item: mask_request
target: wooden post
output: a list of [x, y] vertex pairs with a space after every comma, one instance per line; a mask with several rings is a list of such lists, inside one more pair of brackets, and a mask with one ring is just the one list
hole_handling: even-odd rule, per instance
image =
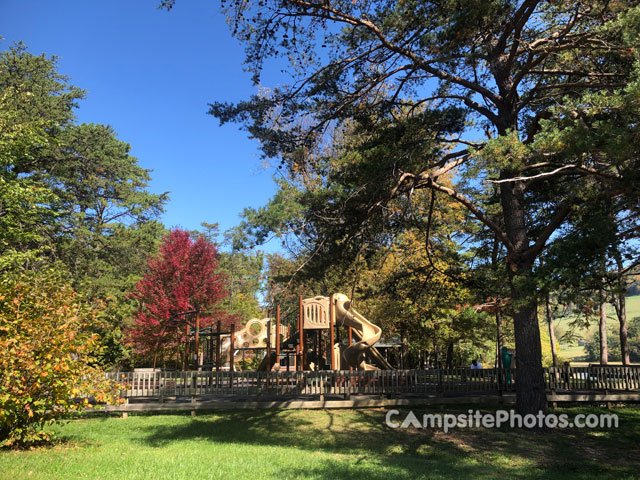
[[281, 306], [277, 305], [276, 310], [276, 346], [275, 344], [276, 352], [276, 358], [279, 363], [280, 355], [280, 345], [281, 341], [280, 336], [280, 307]]
[[233, 372], [234, 368], [234, 354], [235, 346], [234, 342], [235, 338], [235, 324], [231, 324], [230, 341], [230, 347], [229, 351], [230, 359], [230, 372]]
[[186, 335], [185, 356], [185, 361], [184, 370], [188, 370], [190, 362], [190, 326], [187, 322], [186, 327]]
[[301, 294], [299, 297], [299, 317], [298, 321], [299, 337], [299, 349], [300, 349], [298, 370], [303, 372], [304, 368], [304, 350], [303, 321], [303, 299]]
[[330, 347], [329, 352], [331, 359], [330, 366], [331, 364], [331, 370], [336, 370], [334, 350], [334, 343], [335, 341], [334, 336], [335, 314], [334, 301], [334, 297], [332, 294], [330, 297], [330, 307], [329, 311], [330, 321]]
[[219, 319], [217, 322], [217, 331], [216, 335], [217, 339], [216, 344], [216, 371], [218, 372], [220, 371], [221, 355], [221, 322]]
[[200, 363], [200, 353], [199, 344], [200, 324], [200, 320], [199, 309], [196, 309], [196, 322], [195, 341], [196, 369], [200, 369], [201, 364]]
[[268, 320], [267, 325], [267, 338], [266, 349], [267, 361], [266, 366], [267, 372], [271, 372], [271, 320]]
[[[351, 346], [353, 341], [352, 327], [348, 327], [348, 346]], [[349, 370], [353, 370], [353, 368], [350, 364], [349, 369]]]
[[[299, 365], [300, 347], [299, 342], [297, 342], [295, 347], [294, 360], [294, 366], [296, 371], [299, 370], [298, 365]], [[296, 318], [296, 329], [300, 329], [299, 328], [299, 314]], [[296, 335], [297, 333], [298, 330], [296, 330]]]

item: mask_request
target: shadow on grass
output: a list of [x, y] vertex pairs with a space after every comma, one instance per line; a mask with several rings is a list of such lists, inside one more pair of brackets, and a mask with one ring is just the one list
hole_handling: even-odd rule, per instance
[[[385, 425], [385, 410], [329, 410], [318, 412], [284, 410], [232, 411], [198, 417], [178, 425], [145, 425], [137, 442], [150, 447], [162, 447], [173, 442], [193, 441], [286, 447], [337, 454], [338, 460], [327, 460], [320, 466], [301, 463], [299, 468], [283, 470], [283, 478], [335, 478], [346, 479], [366, 477], [370, 479], [413, 478], [636, 478], [640, 467], [640, 456], [636, 450], [640, 442], [640, 416], [636, 410], [629, 413], [619, 411], [621, 428], [617, 430], [594, 431], [578, 430], [556, 430], [552, 431], [465, 429], [447, 433], [426, 429], [391, 429]], [[413, 409], [419, 419], [423, 413], [435, 413], [434, 410]], [[465, 413], [467, 409], [462, 409], [446, 413]], [[404, 410], [398, 418], [404, 418]], [[594, 409], [584, 410], [593, 413]], [[582, 410], [567, 413], [575, 414]]]

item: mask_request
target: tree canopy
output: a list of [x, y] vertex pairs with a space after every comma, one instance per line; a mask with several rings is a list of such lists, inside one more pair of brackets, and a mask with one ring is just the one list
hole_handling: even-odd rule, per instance
[[[621, 201], [615, 215], [637, 211], [638, 79], [640, 12], [635, 2], [481, 1], [434, 2], [369, 0], [364, 2], [288, 0], [254, 3], [223, 1], [234, 34], [246, 45], [246, 65], [259, 85], [263, 68], [273, 59], [288, 61], [284, 83], [237, 104], [213, 102], [210, 112], [224, 122], [239, 121], [260, 141], [265, 155], [278, 158], [288, 177], [303, 178], [310, 173], [330, 191], [307, 206], [304, 223], [318, 255], [327, 251], [326, 259], [337, 258], [335, 251], [357, 257], [362, 241], [379, 241], [392, 231], [397, 214], [390, 204], [401, 197], [410, 205], [415, 191], [427, 188], [447, 195], [460, 204], [496, 237], [506, 251], [519, 368], [518, 407], [524, 414], [545, 409], [536, 301], [539, 295], [534, 274], [535, 262], [578, 207], [601, 193]], [[454, 185], [444, 185], [441, 178], [454, 171]], [[169, 9], [174, 1], [162, 2]]]
[[194, 240], [189, 232], [175, 228], [170, 232], [161, 245], [157, 256], [149, 259], [145, 273], [131, 294], [139, 306], [134, 325], [129, 332], [129, 337], [139, 355], [148, 358], [169, 354], [169, 358], [184, 354], [183, 346], [186, 338], [186, 329], [175, 321], [179, 313], [196, 310], [202, 315], [201, 323], [202, 327], [211, 325], [213, 315], [227, 323], [235, 319], [226, 313], [223, 302], [228, 296], [227, 280], [219, 270], [216, 246], [200, 236]]

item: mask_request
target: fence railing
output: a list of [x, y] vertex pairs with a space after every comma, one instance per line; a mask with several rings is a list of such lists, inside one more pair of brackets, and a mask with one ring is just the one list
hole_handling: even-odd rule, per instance
[[[108, 378], [122, 384], [122, 397], [156, 397], [160, 399], [185, 396], [219, 396], [242, 395], [247, 396], [294, 397], [310, 395], [342, 395], [347, 396], [361, 394], [381, 395], [408, 394], [458, 394], [491, 393], [515, 391], [517, 369], [489, 369], [473, 370], [465, 368], [447, 369], [366, 371], [293, 371], [265, 372], [245, 371], [241, 372], [221, 371], [169, 371], [111, 372], [106, 374]], [[619, 391], [640, 391], [640, 366], [615, 366], [607, 367], [594, 366], [590, 367], [564, 367], [544, 369], [546, 387], [550, 392]]]
[[545, 369], [545, 380], [547, 389], [551, 391], [603, 391], [607, 392], [626, 391], [640, 391], [640, 366], [606, 366], [594, 365], [586, 367], [560, 367], [556, 368], [550, 367]]

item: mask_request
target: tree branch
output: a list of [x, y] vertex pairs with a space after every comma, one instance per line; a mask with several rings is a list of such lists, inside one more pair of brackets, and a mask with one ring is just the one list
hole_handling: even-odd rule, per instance
[[495, 104], [499, 103], [500, 97], [487, 88], [456, 75], [444, 71], [434, 67], [427, 61], [410, 50], [393, 43], [386, 37], [379, 27], [372, 22], [362, 18], [350, 15], [333, 7], [327, 2], [318, 3], [300, 0], [289, 0], [290, 3], [303, 9], [311, 10], [315, 10], [315, 13], [302, 12], [299, 14], [308, 16], [325, 18], [325, 19], [356, 26], [364, 27], [373, 33], [387, 49], [405, 57], [411, 60], [416, 66], [442, 80], [451, 82], [478, 93], [484, 97], [489, 99]]
[[551, 220], [534, 243], [521, 255], [525, 258], [534, 259], [543, 249], [548, 239], [565, 220], [576, 201], [576, 197], [571, 197], [563, 202], [558, 208]]

